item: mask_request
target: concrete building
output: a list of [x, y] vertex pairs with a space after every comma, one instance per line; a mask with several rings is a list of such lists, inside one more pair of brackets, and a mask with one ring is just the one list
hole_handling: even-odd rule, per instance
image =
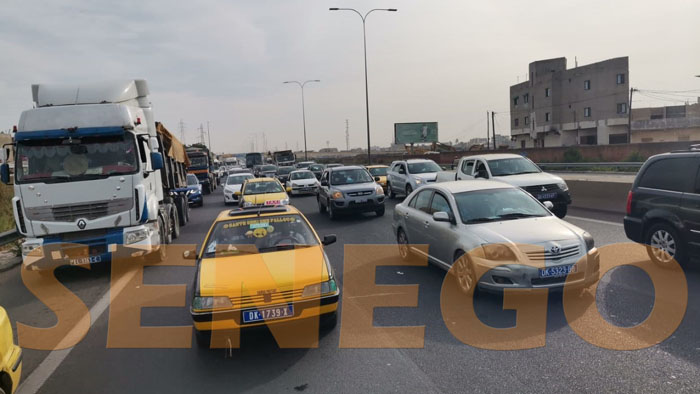
[[700, 141], [700, 97], [698, 103], [676, 106], [657, 107], [632, 109], [631, 114], [631, 143], [648, 142], [694, 141]]
[[620, 57], [570, 69], [567, 69], [566, 57], [537, 61], [529, 64], [529, 80], [510, 87], [511, 137], [517, 148], [569, 146], [576, 145], [601, 145], [627, 142], [629, 119], [629, 70], [627, 57]]

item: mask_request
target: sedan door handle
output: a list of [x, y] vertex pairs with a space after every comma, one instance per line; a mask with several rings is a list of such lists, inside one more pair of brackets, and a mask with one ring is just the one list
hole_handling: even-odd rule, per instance
[[404, 216], [405, 219], [408, 219], [409, 217], [409, 213], [405, 213]]
[[424, 223], [424, 227], [426, 228], [429, 228], [430, 226], [430, 222], [426, 220]]

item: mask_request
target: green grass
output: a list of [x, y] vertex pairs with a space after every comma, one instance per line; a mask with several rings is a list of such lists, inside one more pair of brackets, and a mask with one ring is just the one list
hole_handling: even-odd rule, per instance
[[4, 184], [0, 184], [0, 232], [7, 231], [15, 228], [15, 223], [13, 214], [13, 210], [11, 204], [11, 200], [14, 195], [13, 187]]

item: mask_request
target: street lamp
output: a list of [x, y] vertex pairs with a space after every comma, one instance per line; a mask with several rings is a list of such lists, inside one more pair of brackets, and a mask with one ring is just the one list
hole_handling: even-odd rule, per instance
[[370, 130], [370, 121], [369, 108], [368, 89], [367, 64], [366, 34], [366, 20], [369, 14], [375, 11], [382, 11], [395, 12], [398, 10], [394, 8], [386, 9], [373, 9], [367, 12], [364, 16], [358, 11], [354, 9], [350, 8], [329, 8], [330, 11], [350, 11], [354, 12], [359, 15], [362, 20], [363, 28], [364, 59], [365, 77], [366, 106], [367, 130], [367, 145], [368, 165], [372, 164], [371, 163], [371, 153]]
[[286, 81], [282, 83], [286, 84], [293, 83], [299, 85], [301, 89], [302, 103], [303, 128], [304, 138], [304, 145], [305, 161], [308, 160], [307, 153], [307, 145], [306, 132], [305, 113], [304, 90], [305, 84], [312, 82], [320, 82], [320, 80], [308, 80], [302, 83], [298, 81]]

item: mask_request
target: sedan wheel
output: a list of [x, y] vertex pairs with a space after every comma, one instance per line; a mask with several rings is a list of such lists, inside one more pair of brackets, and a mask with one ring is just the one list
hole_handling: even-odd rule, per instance
[[407, 185], [406, 188], [406, 196], [410, 195], [411, 194], [413, 190], [411, 186], [412, 185]]
[[409, 245], [407, 237], [404, 231], [403, 230], [399, 230], [397, 236], [397, 240], [399, 252], [400, 257], [404, 260], [408, 260], [410, 256]]
[[475, 277], [475, 273], [472, 265], [468, 259], [465, 255], [460, 255], [454, 263], [456, 267], [455, 275], [459, 285], [463, 293], [467, 294], [471, 292], [475, 285], [476, 280]]
[[326, 208], [325, 207], [322, 203], [320, 198], [317, 197], [317, 200], [319, 212], [320, 213], [322, 214], [326, 212]]
[[674, 260], [680, 263], [682, 262], [682, 247], [676, 234], [676, 231], [670, 226], [663, 224], [659, 224], [650, 229], [647, 241], [649, 257], [656, 263], [663, 266], [667, 266]]

